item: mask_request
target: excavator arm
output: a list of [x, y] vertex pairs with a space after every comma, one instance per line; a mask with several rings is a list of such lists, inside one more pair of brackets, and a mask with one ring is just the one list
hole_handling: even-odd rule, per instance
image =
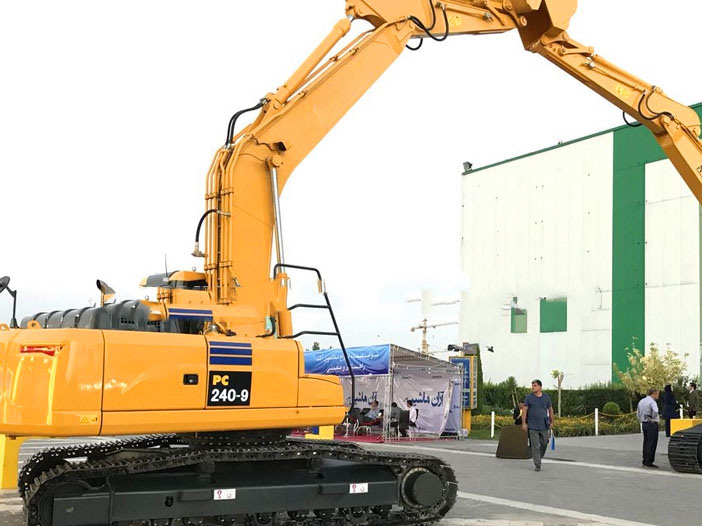
[[[566, 31], [577, 6], [577, 0], [472, 0], [460, 2], [437, 2], [433, 4], [434, 10], [443, 10], [448, 13], [449, 34], [484, 33], [491, 32], [482, 27], [475, 27], [475, 19], [491, 20], [496, 19], [518, 30], [525, 48], [544, 57], [608, 100], [650, 130], [661, 147], [679, 172], [698, 200], [702, 203], [702, 143], [699, 139], [701, 130], [699, 117], [694, 110], [667, 97], [660, 88], [649, 84], [595, 54], [594, 48], [585, 46], [572, 39]], [[392, 19], [409, 8], [419, 8], [406, 1], [382, 2], [375, 0], [348, 0], [346, 9], [374, 24]], [[415, 4], [423, 4], [422, 0], [416, 0]], [[440, 23], [438, 29], [443, 29]]]
[[[702, 144], [699, 139], [700, 121], [693, 110], [666, 97], [661, 90], [614, 66], [568, 36], [566, 30], [577, 5], [576, 0], [459, 0], [435, 2], [431, 0], [347, 0], [344, 19], [340, 20], [315, 50], [282, 86], [262, 99], [259, 113], [254, 122], [235, 135], [230, 127], [225, 145], [217, 153], [207, 178], [207, 209], [220, 212], [207, 216], [206, 267], [209, 289], [216, 303], [240, 307], [226, 323], [240, 333], [253, 335], [263, 333], [265, 319], [276, 318], [280, 335], [289, 335], [292, 331], [286, 300], [285, 273], [278, 273], [272, 280], [269, 273], [274, 235], [278, 263], [284, 262], [281, 221], [278, 197], [293, 170], [407, 47], [408, 42], [423, 39], [443, 40], [454, 35], [499, 33], [517, 29], [527, 50], [540, 54], [607, 99], [649, 129], [698, 199], [702, 203]], [[328, 54], [349, 32], [352, 20], [366, 20], [372, 27], [327, 59]]]

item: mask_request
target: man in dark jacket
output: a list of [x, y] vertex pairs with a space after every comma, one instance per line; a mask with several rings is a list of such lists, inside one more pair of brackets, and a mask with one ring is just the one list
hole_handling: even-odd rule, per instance
[[690, 382], [689, 386], [689, 390], [688, 413], [690, 419], [695, 418], [696, 414], [702, 411], [702, 395], [697, 389], [697, 384], [693, 382]]
[[523, 402], [519, 402], [518, 406], [515, 407], [513, 411], [513, 417], [515, 425], [517, 425], [521, 426], [522, 424], [522, 416], [523, 412], [524, 404]]
[[678, 418], [679, 416], [677, 409], [678, 405], [670, 384], [666, 384], [664, 389], [663, 398], [663, 411], [662, 416], [665, 420], [665, 425], [666, 437], [671, 437], [670, 426], [670, 420]]

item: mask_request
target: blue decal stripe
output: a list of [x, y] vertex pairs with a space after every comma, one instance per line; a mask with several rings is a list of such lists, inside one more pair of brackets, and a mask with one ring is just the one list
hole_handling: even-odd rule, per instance
[[229, 347], [246, 348], [250, 348], [253, 346], [249, 343], [241, 342], [227, 342], [211, 341], [210, 344], [213, 347]]
[[252, 349], [245, 349], [219, 348], [211, 347], [210, 350], [210, 355], [222, 355], [245, 356], [252, 356]]
[[252, 358], [244, 357], [229, 357], [211, 356], [209, 361], [210, 365], [233, 365], [248, 366], [252, 366]]
[[173, 308], [168, 310], [170, 313], [183, 314], [197, 314], [212, 315], [213, 311], [211, 310], [189, 309]]
[[179, 319], [200, 320], [213, 320], [212, 314], [183, 314], [169, 312], [169, 319]]

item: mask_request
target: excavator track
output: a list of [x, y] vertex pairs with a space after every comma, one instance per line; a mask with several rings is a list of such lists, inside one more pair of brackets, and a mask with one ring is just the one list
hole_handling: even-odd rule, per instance
[[671, 436], [668, 447], [668, 457], [671, 465], [675, 471], [689, 473], [702, 473], [702, 424], [680, 431]]
[[[200, 440], [195, 447], [184, 436], [164, 435], [57, 448], [37, 454], [27, 461], [20, 474], [19, 485], [29, 526], [194, 526], [283, 525], [287, 526], [424, 525], [439, 521], [451, 508], [456, 501], [457, 484], [453, 470], [438, 458], [420, 455], [368, 451], [354, 444], [293, 440], [223, 445], [221, 439], [210, 445]], [[216, 491], [229, 491], [236, 495], [232, 500], [215, 500]]]

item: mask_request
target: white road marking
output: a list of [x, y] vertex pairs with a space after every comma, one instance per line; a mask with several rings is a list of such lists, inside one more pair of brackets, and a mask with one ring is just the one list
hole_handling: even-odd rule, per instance
[[0, 513], [4, 512], [17, 513], [21, 513], [22, 511], [22, 505], [7, 505], [0, 503]]
[[[447, 525], [460, 526], [546, 526], [544, 522], [538, 521], [525, 521], [503, 520], [470, 519], [469, 519], [444, 519], [440, 522], [441, 526]], [[587, 523], [579, 523], [574, 526], [590, 526], [593, 524], [589, 522]]]
[[[616, 471], [659, 476], [678, 477], [682, 478], [699, 477], [695, 474], [686, 474], [661, 470], [638, 468], [623, 466], [618, 466], [575, 461], [566, 461], [544, 458], [542, 462], [549, 464], [557, 464], [567, 466], [574, 466], [598, 469], [609, 471]], [[438, 453], [444, 453], [460, 455], [489, 457], [496, 458], [494, 454], [479, 452], [440, 448], [436, 448], [420, 446], [415, 446], [393, 445], [395, 447]]]
[[564, 509], [499, 498], [459, 491], [458, 497], [464, 499], [468, 499], [497, 505], [510, 507], [540, 513], [590, 521], [611, 526], [656, 526], [651, 524], [632, 521], [592, 514], [584, 513], [573, 510]]

